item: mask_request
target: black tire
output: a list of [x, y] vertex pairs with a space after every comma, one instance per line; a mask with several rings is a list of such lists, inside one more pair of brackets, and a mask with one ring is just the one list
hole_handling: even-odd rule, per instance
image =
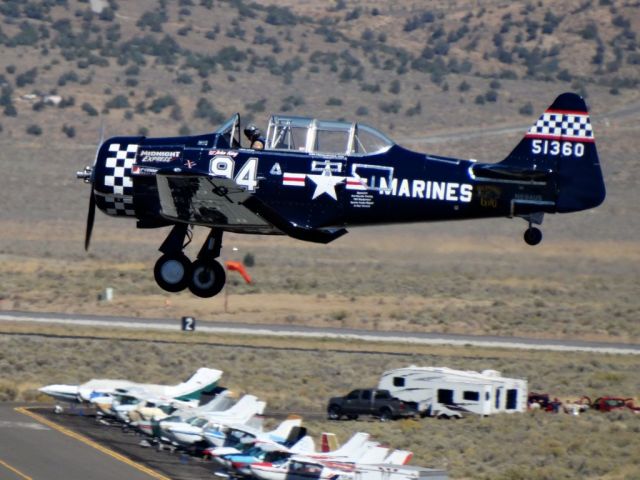
[[385, 422], [393, 419], [392, 413], [390, 409], [386, 407], [385, 407], [380, 410], [379, 414], [379, 418], [381, 422]]
[[530, 227], [525, 231], [524, 235], [524, 239], [527, 244], [533, 246], [537, 245], [541, 242], [542, 238], [542, 233], [540, 229], [534, 227]]
[[214, 260], [210, 260], [206, 261], [199, 259], [191, 264], [190, 279], [188, 285], [189, 289], [193, 294], [202, 298], [209, 298], [219, 294], [226, 282], [226, 274], [224, 269], [220, 263]]
[[191, 275], [191, 263], [185, 255], [181, 254], [164, 255], [158, 259], [154, 267], [154, 276], [157, 283], [163, 290], [170, 292], [178, 292], [184, 290], [189, 283]]
[[329, 420], [338, 420], [340, 419], [342, 415], [340, 407], [336, 405], [330, 405], [328, 409], [328, 416]]

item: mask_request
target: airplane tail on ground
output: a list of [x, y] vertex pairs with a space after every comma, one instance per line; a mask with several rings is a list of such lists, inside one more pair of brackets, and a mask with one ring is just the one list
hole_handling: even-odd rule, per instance
[[179, 400], [189, 401], [190, 400], [200, 400], [201, 394], [213, 391], [216, 387], [218, 382], [223, 373], [222, 371], [216, 369], [204, 368], [199, 368], [187, 381], [168, 388], [166, 393], [170, 396]]
[[307, 435], [303, 435], [294, 445], [291, 446], [290, 452], [296, 454], [302, 454], [311, 453], [315, 452], [315, 443], [312, 437]]
[[337, 436], [333, 433], [326, 432], [322, 432], [321, 437], [321, 452], [325, 453], [331, 451], [338, 450], [339, 446]]
[[333, 456], [356, 457], [366, 449], [366, 445], [370, 437], [368, 433], [361, 432], [357, 432], [346, 442], [339, 448], [330, 452], [329, 453]]
[[357, 463], [364, 464], [373, 464], [382, 463], [389, 454], [389, 448], [376, 445], [366, 450], [366, 452], [356, 460]]
[[386, 457], [383, 463], [387, 464], [398, 465], [406, 465], [412, 459], [413, 453], [409, 451], [403, 450], [395, 450]]
[[277, 428], [269, 432], [269, 434], [272, 438], [283, 439], [290, 439], [292, 434], [297, 433], [297, 429], [294, 430], [294, 427], [300, 427], [302, 423], [302, 419], [299, 417], [297, 418], [289, 418], [280, 423]]
[[[215, 418], [225, 419], [232, 423], [248, 424], [251, 421], [257, 416], [262, 415], [263, 411], [266, 406], [266, 403], [258, 400], [256, 396], [252, 395], [244, 395], [237, 403], [227, 410], [219, 413]], [[258, 421], [256, 425], [262, 423]]]
[[574, 93], [564, 93], [556, 98], [552, 105], [542, 114], [515, 149], [501, 163], [482, 166], [486, 171], [503, 178], [554, 181], [557, 189], [556, 211], [561, 213], [578, 211], [595, 207], [601, 204], [605, 198], [605, 187], [596, 148], [594, 135], [587, 108], [583, 98]]

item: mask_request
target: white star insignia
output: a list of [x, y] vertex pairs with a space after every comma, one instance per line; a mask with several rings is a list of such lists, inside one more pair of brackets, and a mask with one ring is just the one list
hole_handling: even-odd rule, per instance
[[316, 188], [312, 197], [313, 200], [325, 193], [337, 201], [337, 197], [335, 187], [336, 185], [344, 181], [346, 177], [337, 176], [333, 176], [329, 170], [325, 169], [322, 174], [307, 174], [307, 177], [311, 179], [316, 185]]

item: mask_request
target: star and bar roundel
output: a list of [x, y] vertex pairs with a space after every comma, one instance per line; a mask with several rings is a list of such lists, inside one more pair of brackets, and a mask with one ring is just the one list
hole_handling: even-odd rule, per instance
[[336, 186], [340, 184], [345, 183], [347, 190], [367, 190], [366, 179], [359, 177], [352, 176], [350, 177], [334, 175], [327, 169], [319, 174], [297, 173], [283, 172], [283, 185], [288, 186], [305, 187], [307, 178], [315, 185], [315, 189], [311, 199], [315, 199], [324, 194], [325, 194], [337, 201]]

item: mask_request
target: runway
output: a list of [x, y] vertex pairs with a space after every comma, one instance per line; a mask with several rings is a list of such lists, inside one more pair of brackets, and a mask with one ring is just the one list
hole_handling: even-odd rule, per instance
[[169, 478], [117, 454], [106, 448], [96, 448], [91, 441], [87, 442], [80, 436], [70, 436], [63, 431], [44, 424], [28, 415], [16, 410], [16, 404], [0, 404], [0, 478], [8, 480], [50, 480], [54, 479], [79, 480], [111, 480], [115, 479], [144, 480], [154, 479], [161, 480], [169, 480]]
[[[433, 345], [475, 346], [479, 347], [578, 352], [588, 352], [610, 354], [627, 354], [640, 355], [640, 345], [634, 344], [584, 341], [564, 339], [560, 340], [518, 337], [481, 336], [414, 332], [398, 332], [275, 325], [258, 325], [224, 322], [207, 322], [197, 322], [197, 331], [209, 333], [226, 333], [242, 335], [296, 337], [355, 340], [369, 342], [388, 342], [410, 344]], [[0, 313], [0, 322], [36, 323], [66, 325], [70, 327], [70, 335], [73, 331], [73, 326], [90, 326], [100, 328], [124, 328], [172, 331], [180, 330], [180, 319], [156, 319], [65, 314], [7, 311]]]

